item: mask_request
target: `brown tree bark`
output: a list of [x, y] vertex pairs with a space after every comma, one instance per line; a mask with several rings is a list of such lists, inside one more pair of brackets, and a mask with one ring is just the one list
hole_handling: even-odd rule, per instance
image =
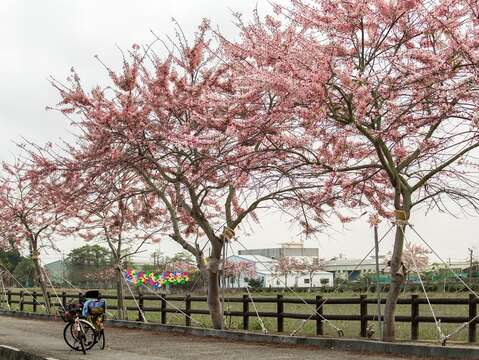
[[41, 289], [44, 301], [45, 306], [48, 313], [50, 314], [52, 313], [51, 308], [50, 300], [48, 294], [47, 286], [46, 284], [44, 275], [40, 264], [38, 256], [38, 252], [37, 250], [33, 250], [32, 260], [34, 264], [37, 277], [37, 280]]
[[224, 329], [223, 311], [220, 294], [220, 273], [219, 269], [221, 261], [221, 251], [222, 247], [219, 240], [212, 242], [212, 252], [207, 265], [208, 275], [208, 288], [207, 301], [212, 323], [214, 329]]
[[219, 276], [219, 272], [214, 272], [210, 270], [208, 272], [208, 291], [207, 300], [212, 322], [213, 328], [218, 329], [224, 329], [223, 316], [223, 311], [220, 297]]
[[395, 340], [395, 312], [397, 303], [400, 293], [401, 287], [404, 281], [404, 275], [401, 268], [401, 262], [404, 239], [404, 232], [405, 230], [404, 225], [398, 225], [396, 229], [394, 247], [392, 257], [390, 263], [391, 281], [389, 290], [386, 301], [384, 317], [384, 322], [383, 341], [391, 342]]
[[126, 311], [124, 302], [123, 275], [119, 267], [117, 266], [116, 270], [117, 276], [116, 280], [117, 300], [117, 310], [118, 318], [124, 320], [128, 320], [128, 316], [127, 311]]

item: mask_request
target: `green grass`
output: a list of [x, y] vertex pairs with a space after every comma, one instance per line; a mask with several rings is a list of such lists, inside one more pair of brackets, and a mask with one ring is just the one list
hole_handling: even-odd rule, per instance
[[[315, 336], [316, 324], [314, 320], [305, 321], [294, 319], [284, 319], [284, 334], [289, 334], [297, 329], [296, 335]], [[442, 316], [468, 316], [468, 305], [433, 305], [434, 312], [438, 318]], [[346, 315], [359, 315], [359, 305], [330, 304], [326, 303], [323, 307], [324, 316], [337, 314]], [[345, 337], [355, 338], [359, 337], [360, 329], [360, 321], [331, 321], [331, 325], [343, 329]], [[434, 323], [419, 323], [419, 339], [426, 341], [438, 341], [438, 333]], [[310, 315], [314, 311], [313, 305], [299, 304], [284, 304], [284, 313], [300, 313]], [[396, 322], [396, 332], [398, 340], [410, 340], [411, 323]], [[185, 325], [185, 314], [167, 313], [167, 323], [175, 325]], [[211, 327], [211, 322], [208, 315], [193, 315], [192, 326], [200, 326]], [[322, 294], [323, 298], [359, 298], [359, 293], [346, 292], [332, 294], [328, 293]], [[230, 329], [242, 329], [242, 317], [226, 317], [225, 322]], [[468, 293], [449, 293], [437, 292], [428, 294], [431, 298], [440, 297], [466, 298]], [[259, 312], [276, 312], [276, 303], [255, 303]], [[266, 318], [262, 319], [269, 333], [276, 334], [276, 318]], [[261, 331], [261, 324], [257, 317], [251, 316], [249, 322], [249, 331]], [[396, 314], [410, 316], [411, 305], [397, 305]], [[452, 338], [451, 341], [466, 342], [468, 333], [466, 328]], [[160, 322], [160, 312], [146, 312], [146, 320], [153, 322]], [[337, 336], [335, 328], [324, 322], [323, 328], [325, 336]], [[446, 335], [455, 330], [461, 324], [442, 324], [441, 328]], [[242, 311], [242, 304], [225, 302], [225, 310]], [[276, 292], [255, 292], [252, 298], [269, 297], [276, 297]], [[144, 307], [160, 307], [160, 297], [156, 300], [144, 300]], [[420, 316], [432, 316], [428, 306], [421, 304], [419, 310]], [[192, 309], [207, 309], [207, 302], [192, 302]], [[175, 306], [183, 310], [185, 306], [183, 301], [169, 301], [168, 308]], [[311, 293], [303, 292], [298, 295], [304, 298], [313, 298], [319, 293]], [[368, 304], [368, 314], [376, 314], [376, 304]], [[138, 311], [129, 311], [128, 318], [135, 321], [138, 317]], [[376, 331], [374, 338], [378, 338], [377, 322], [369, 322]], [[135, 302], [131, 300], [126, 300], [127, 306], [136, 307]], [[294, 294], [284, 291], [284, 297], [295, 298]], [[32, 305], [24, 305], [24, 311], [32, 311]], [[114, 290], [103, 290], [104, 294], [114, 295]], [[226, 294], [233, 297], [242, 297], [241, 293]], [[110, 309], [110, 317], [116, 316], [116, 310]], [[411, 293], [404, 293], [401, 297], [410, 297]], [[250, 312], [254, 312], [253, 304], [249, 305]], [[18, 304], [13, 304], [13, 310], [18, 309]], [[64, 290], [70, 294], [76, 293], [68, 289]], [[367, 294], [371, 298], [375, 298], [376, 294]], [[112, 300], [108, 300], [111, 306], [115, 305]], [[42, 308], [38, 306], [37, 311], [42, 313]], [[11, 300], [18, 300], [18, 296], [14, 296]], [[31, 297], [26, 297], [25, 301], [31, 301]], [[147, 295], [153, 295], [148, 292], [143, 292]], [[60, 294], [62, 289], [57, 290]]]

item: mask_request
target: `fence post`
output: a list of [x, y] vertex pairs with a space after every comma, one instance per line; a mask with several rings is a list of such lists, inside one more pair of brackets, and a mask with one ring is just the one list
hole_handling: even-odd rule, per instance
[[367, 337], [367, 327], [368, 323], [367, 316], [367, 305], [366, 298], [367, 300], [367, 295], [360, 295], [360, 336], [363, 337]]
[[284, 321], [283, 314], [284, 310], [283, 295], [278, 293], [276, 303], [277, 301], [277, 332], [281, 332], [280, 333], [284, 331]]
[[322, 319], [323, 313], [323, 298], [320, 296], [316, 296], [316, 313], [317, 311], [316, 318], [316, 335], [323, 335], [323, 317]]
[[478, 319], [475, 319], [477, 315], [477, 299], [475, 295], [473, 294], [469, 294], [469, 318], [470, 324], [469, 322], [468, 342], [472, 343], [476, 342], [476, 320]]
[[11, 308], [11, 299], [12, 293], [11, 295], [11, 290], [9, 290], [11, 289], [7, 290], [7, 299], [8, 307]]
[[24, 311], [24, 293], [22, 289], [19, 293], [20, 298], [19, 301], [19, 305], [20, 311]]
[[37, 311], [37, 292], [35, 291], [34, 290], [32, 294], [33, 298], [32, 302], [33, 304], [33, 312], [36, 313]]
[[190, 294], [187, 294], [185, 298], [185, 325], [188, 327], [192, 326], [191, 325], [191, 298]]
[[418, 319], [419, 315], [419, 307], [418, 296], [417, 294], [413, 294], [412, 296], [411, 294], [411, 340], [415, 341], [418, 340], [419, 330], [419, 323]]
[[139, 293], [139, 303], [138, 301], [139, 306], [138, 317], [138, 321], [144, 322], [145, 320], [143, 315], [144, 311], [144, 301], [143, 294], [141, 293]]
[[244, 294], [243, 297], [243, 330], [249, 330], [249, 296], [246, 294]]
[[161, 324], [166, 324], [167, 322], [167, 308], [166, 295], [162, 295], [161, 304]]
[[67, 301], [67, 296], [65, 291], [62, 291], [62, 304], [64, 309], [66, 309]]

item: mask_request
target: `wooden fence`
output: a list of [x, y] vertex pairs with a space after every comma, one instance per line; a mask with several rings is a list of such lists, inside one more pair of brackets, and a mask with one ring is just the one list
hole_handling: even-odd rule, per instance
[[[368, 304], [377, 304], [377, 299], [361, 295], [355, 298], [324, 298], [317, 296], [313, 299], [286, 298], [279, 294], [275, 297], [253, 297], [254, 303], [266, 303], [275, 305], [276, 311], [267, 312], [259, 311], [258, 315], [262, 318], [276, 318], [276, 329], [278, 333], [284, 332], [284, 319], [314, 320], [317, 335], [323, 335], [324, 318], [331, 321], [357, 321], [360, 325], [360, 337], [368, 337], [368, 321], [377, 321], [377, 314], [368, 313]], [[182, 314], [185, 318], [185, 326], [191, 326], [191, 316], [196, 314], [201, 315], [209, 315], [209, 311], [205, 309], [192, 309], [192, 302], [206, 302], [207, 298], [203, 296], [170, 296], [162, 294], [163, 300], [154, 295], [139, 294], [136, 298], [143, 313], [155, 312], [160, 314], [160, 323], [167, 324], [168, 313]], [[476, 342], [477, 337], [476, 328], [479, 318], [476, 318], [478, 299], [471, 293], [468, 298], [430, 298], [431, 305], [468, 305], [468, 316], [437, 316], [442, 323], [462, 324], [470, 322], [468, 326], [468, 342]], [[418, 340], [420, 323], [434, 323], [434, 318], [430, 316], [420, 316], [420, 304], [427, 304], [427, 300], [416, 295], [412, 295], [408, 298], [399, 298], [398, 305], [410, 305], [410, 315], [396, 315], [396, 322], [403, 322], [410, 323], [410, 340]], [[257, 314], [250, 305], [253, 301], [246, 294], [241, 297], [229, 297], [224, 299], [225, 303], [242, 303], [242, 311], [231, 311], [225, 310], [225, 315], [242, 318], [242, 326], [244, 330], [249, 330], [250, 318], [255, 318]], [[7, 290], [6, 294], [7, 300], [10, 305], [18, 304], [18, 311], [25, 311], [25, 305], [31, 305], [34, 313], [39, 310], [41, 294], [35, 291], [30, 294], [23, 291], [15, 292]], [[359, 305], [359, 314], [325, 314], [323, 304], [332, 305]], [[284, 311], [284, 304], [306, 304], [314, 306], [319, 315], [308, 313], [289, 313]], [[62, 292], [57, 294], [63, 304], [67, 304], [68, 299], [78, 298], [79, 294]], [[142, 315], [136, 306], [128, 306], [127, 310], [138, 311], [138, 321], [142, 320]], [[170, 302], [184, 302], [184, 306], [181, 310], [173, 307]], [[49, 293], [53, 306], [59, 306], [56, 295]], [[159, 306], [145, 306], [145, 301], [155, 301]], [[104, 299], [117, 300], [116, 296], [104, 295]], [[109, 304], [108, 308], [115, 311], [117, 306]], [[132, 296], [126, 296], [125, 300], [133, 300]], [[382, 304], [385, 304], [385, 299], [381, 299]]]

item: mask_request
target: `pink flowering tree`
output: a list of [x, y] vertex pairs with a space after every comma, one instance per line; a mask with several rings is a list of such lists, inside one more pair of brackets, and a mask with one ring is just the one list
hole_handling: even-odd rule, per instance
[[[141, 183], [136, 182], [127, 177], [110, 173], [99, 175], [107, 178], [97, 182], [92, 182], [90, 177], [72, 168], [64, 168], [55, 171], [48, 170], [47, 173], [56, 175], [54, 183], [49, 183], [51, 198], [56, 204], [57, 212], [62, 214], [63, 218], [68, 220], [67, 225], [61, 226], [61, 234], [68, 236], [78, 236], [88, 242], [92, 241], [106, 243], [110, 252], [116, 282], [118, 318], [126, 320], [128, 314], [124, 300], [124, 270], [125, 262], [132, 256], [140, 252], [146, 243], [157, 243], [165, 232], [165, 225], [159, 221], [163, 213], [155, 205], [154, 195], [144, 190]], [[39, 177], [44, 171], [41, 167], [36, 171]]]
[[431, 251], [425, 247], [421, 245], [411, 244], [404, 249], [402, 257], [402, 261], [408, 272], [414, 272], [416, 271], [420, 273], [425, 271], [429, 264], [429, 256], [431, 253]]
[[224, 266], [224, 275], [228, 282], [230, 286], [233, 286], [236, 281], [239, 287], [241, 278], [246, 278], [250, 279], [256, 277], [256, 271], [255, 264], [251, 262], [247, 261], [242, 261], [226, 260]]
[[[477, 100], [478, 14], [478, 5], [467, 0], [451, 1], [318, 0], [310, 1], [295, 0], [288, 6], [275, 6], [275, 13], [262, 20], [258, 17], [252, 24], [238, 23], [242, 39], [237, 43], [224, 42], [229, 56], [239, 63], [252, 88], [262, 88], [283, 102], [283, 111], [290, 111], [307, 136], [319, 140], [304, 144], [310, 150], [304, 158], [305, 163], [329, 165], [338, 173], [345, 174], [341, 181], [342, 193], [350, 209], [368, 208], [372, 215], [409, 220], [413, 209], [420, 208], [449, 211], [478, 208], [477, 183], [473, 174], [478, 165], [473, 154], [479, 144]], [[399, 270], [403, 251], [405, 226], [403, 221], [397, 227], [391, 263], [391, 283], [385, 310], [384, 340], [391, 341], [395, 338], [394, 316], [397, 301], [404, 278]]]
[[311, 291], [314, 276], [322, 269], [320, 261], [318, 257], [314, 257], [312, 258], [305, 258], [301, 260], [300, 261], [300, 271], [305, 274], [309, 275], [309, 286]]
[[55, 205], [52, 203], [49, 190], [42, 181], [34, 176], [30, 166], [26, 162], [18, 160], [11, 164], [4, 163], [0, 180], [0, 227], [10, 243], [16, 244], [17, 247], [24, 247], [28, 249], [35, 267], [35, 277], [42, 291], [45, 306], [48, 312], [51, 312], [51, 306], [48, 294], [48, 280], [40, 261], [40, 250], [47, 248], [56, 249], [54, 235], [63, 218], [62, 214], [57, 211]]
[[186, 272], [190, 273], [196, 271], [197, 271], [197, 267], [193, 264], [188, 262], [182, 261], [176, 261], [169, 264], [168, 265], [170, 269], [170, 271], [175, 271]]
[[429, 256], [431, 253], [431, 251], [425, 247], [421, 245], [413, 244], [407, 244], [403, 252], [402, 257], [402, 261], [405, 267], [406, 275], [404, 287], [404, 291], [406, 291], [408, 283], [410, 280], [410, 274], [415, 274], [419, 273], [419, 277], [426, 270], [429, 264]]
[[236, 261], [226, 260], [224, 264], [223, 271], [223, 276], [226, 278], [228, 286], [234, 286], [235, 281], [239, 281], [239, 262]]
[[[296, 123], [288, 114], [272, 110], [278, 105], [273, 98], [261, 91], [250, 91], [242, 76], [238, 76], [232, 66], [218, 60], [222, 51], [215, 48], [206, 35], [207, 24], [203, 24], [191, 45], [180, 36], [167, 57], [163, 59], [147, 49], [143, 51], [136, 44], [124, 58], [123, 69], [117, 73], [105, 65], [113, 84], [103, 87], [96, 87], [89, 92], [83, 89], [78, 75], [73, 71], [68, 85], [52, 80], [53, 85], [59, 90], [62, 100], [57, 108], [68, 116], [79, 134], [74, 145], [64, 145], [62, 150], [33, 148], [32, 155], [40, 168], [47, 172], [68, 172], [65, 182], [74, 182], [81, 178], [83, 184], [98, 190], [98, 195], [120, 176], [132, 184], [140, 184], [141, 192], [150, 194], [159, 219], [168, 229], [168, 236], [194, 256], [198, 267], [208, 277], [208, 304], [215, 329], [224, 327], [219, 291], [219, 267], [225, 243], [246, 220], [259, 221], [256, 212], [259, 208], [282, 204], [283, 209], [294, 209], [295, 205], [304, 203], [302, 190], [307, 189], [315, 194], [313, 203], [319, 208], [331, 192], [312, 191], [320, 186], [319, 176], [328, 176], [331, 170], [316, 166], [316, 182], [302, 181], [300, 176], [304, 171], [302, 164], [296, 165], [300, 155], [285, 150], [297, 140]], [[199, 239], [206, 239], [211, 253], [207, 260], [199, 243]], [[136, 193], [135, 185], [120, 196], [129, 196]], [[335, 180], [331, 180], [329, 187], [333, 187]], [[307, 212], [299, 211], [301, 217]]]
[[[400, 272], [401, 276], [405, 277], [404, 290], [405, 292], [410, 278], [410, 274], [416, 275], [417, 273], [421, 274], [426, 270], [429, 264], [429, 255], [432, 253], [429, 249], [421, 245], [415, 244], [407, 244], [402, 254], [401, 265], [399, 272]], [[391, 266], [391, 260], [387, 258], [387, 266]]]
[[301, 262], [294, 258], [288, 257], [282, 257], [277, 259], [273, 267], [274, 273], [278, 276], [283, 276], [283, 286], [286, 287], [288, 286], [288, 279], [289, 275], [298, 272], [302, 272], [302, 266]]
[[115, 268], [109, 267], [98, 271], [90, 272], [86, 273], [85, 278], [85, 280], [94, 282], [98, 284], [101, 284], [110, 283], [116, 280], [117, 276], [117, 272]]

